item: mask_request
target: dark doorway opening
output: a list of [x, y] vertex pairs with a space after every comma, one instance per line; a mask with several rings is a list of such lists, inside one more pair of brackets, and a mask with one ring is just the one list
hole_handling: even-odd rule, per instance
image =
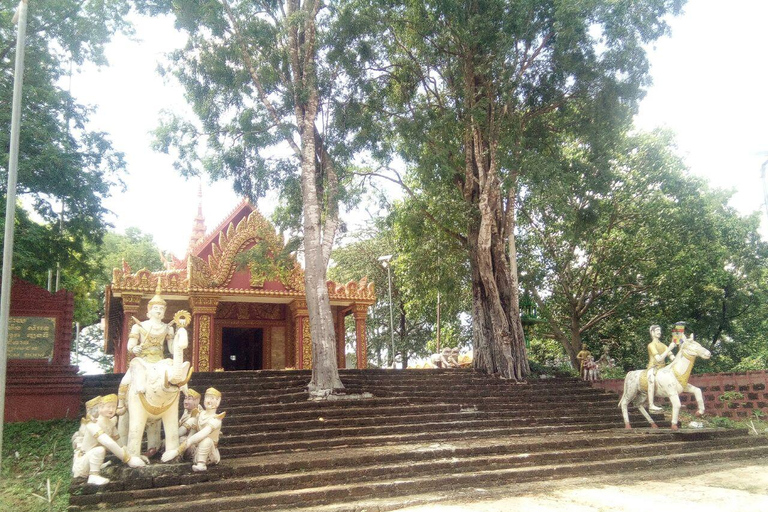
[[263, 368], [262, 352], [263, 346], [263, 329], [255, 328], [225, 328], [222, 329], [222, 366], [225, 371], [242, 370], [259, 370]]

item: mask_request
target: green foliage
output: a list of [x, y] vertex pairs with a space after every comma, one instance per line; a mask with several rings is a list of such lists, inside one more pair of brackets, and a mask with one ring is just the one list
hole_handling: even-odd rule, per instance
[[[314, 74], [307, 68], [308, 77], [297, 76], [291, 66], [290, 37], [296, 30], [300, 33], [311, 14], [305, 11], [309, 3], [288, 17], [279, 2], [200, 2], [140, 1], [136, 2], [140, 11], [152, 14], [164, 13], [174, 15], [177, 29], [189, 34], [186, 46], [170, 55], [170, 64], [160, 72], [174, 75], [184, 88], [197, 119], [191, 120], [174, 113], [166, 112], [155, 132], [154, 149], [176, 155], [176, 168], [184, 175], [208, 174], [211, 178], [232, 180], [234, 190], [256, 202], [270, 190], [278, 191], [279, 205], [274, 219], [280, 228], [299, 229], [303, 204], [300, 183], [300, 149], [297, 144], [300, 136], [296, 116], [315, 86], [320, 96], [322, 116], [317, 122], [318, 152], [327, 151], [322, 160], [330, 158], [338, 175], [339, 200], [350, 206], [356, 204], [355, 193], [350, 186], [352, 177], [350, 158], [356, 146], [347, 140], [345, 121], [346, 90], [338, 85], [342, 79], [339, 75], [340, 67], [322, 58], [313, 61]], [[329, 54], [327, 30], [331, 14], [322, 10], [314, 25], [318, 34], [317, 53], [325, 57]], [[324, 181], [324, 190], [327, 195], [333, 187]], [[327, 180], [327, 176], [320, 172], [319, 180]], [[322, 200], [336, 199], [326, 195]]]
[[719, 396], [718, 399], [723, 402], [729, 402], [735, 400], [740, 400], [744, 398], [744, 396], [741, 392], [735, 391], [726, 391]]
[[549, 338], [530, 337], [528, 350], [529, 362], [532, 374], [537, 375], [542, 375], [568, 377], [578, 376], [578, 372], [574, 369], [561, 344], [556, 340]]
[[[581, 176], [594, 174], [596, 165], [611, 161], [649, 80], [644, 46], [667, 32], [665, 15], [678, 13], [683, 1], [645, 0], [628, 4], [608, 0], [588, 2], [460, 2], [449, 0], [430, 2], [350, 0], [340, 3], [337, 50], [358, 56], [341, 60], [368, 118], [352, 118], [372, 155], [388, 166], [396, 155], [406, 163], [408, 174], [391, 178], [403, 184], [409, 195], [408, 206], [432, 224], [427, 239], [445, 234], [465, 252], [466, 275], [471, 276], [476, 349], [493, 346], [480, 361], [487, 371], [511, 371], [490, 359], [501, 359], [502, 343], [510, 343], [518, 361], [525, 353], [511, 296], [517, 285], [517, 275], [510, 274], [507, 254], [518, 206], [535, 182], [578, 186]], [[579, 153], [583, 164], [575, 166], [571, 153]], [[525, 371], [524, 365], [515, 364], [515, 376]]]
[[282, 247], [274, 247], [264, 240], [258, 241], [252, 248], [237, 255], [236, 261], [240, 269], [249, 267], [252, 276], [259, 276], [263, 279], [268, 280], [288, 281], [296, 263], [295, 253], [302, 241], [298, 238], [293, 238], [289, 243]]
[[[0, 507], [4, 510], [22, 510], [32, 512], [66, 511], [68, 507], [72, 457], [71, 436], [79, 428], [79, 420], [53, 420], [5, 424], [3, 433], [2, 476], [0, 483]], [[50, 483], [50, 496], [48, 489]]]
[[724, 417], [713, 417], [708, 420], [709, 424], [713, 427], [720, 428], [736, 428], [737, 424], [732, 419]]
[[111, 282], [113, 269], [123, 268], [123, 261], [135, 272], [141, 269], [146, 269], [152, 271], [158, 271], [163, 269], [162, 254], [151, 235], [143, 232], [137, 227], [128, 227], [123, 234], [110, 232], [105, 235], [102, 245], [97, 248], [99, 261], [101, 268], [98, 280], [100, 285], [105, 285]]
[[[100, 243], [107, 227], [104, 217], [107, 212], [101, 203], [121, 181], [124, 164], [122, 154], [114, 150], [105, 134], [88, 129], [90, 107], [76, 103], [61, 86], [67, 74], [85, 63], [105, 64], [104, 47], [117, 31], [129, 33], [131, 29], [125, 18], [129, 8], [128, 0], [108, 0], [97, 2], [84, 2], [77, 0], [40, 0], [29, 3], [24, 75], [17, 192], [21, 200], [17, 208], [16, 232], [14, 242], [14, 274], [45, 288], [48, 270], [61, 267], [63, 277], [61, 287], [73, 291], [76, 297], [76, 318], [84, 323], [93, 321], [94, 303], [87, 300], [90, 289], [89, 278], [96, 270], [88, 252], [88, 246]], [[19, 2], [5, 0], [0, 11], [0, 105], [11, 105], [17, 30], [11, 19]], [[4, 174], [8, 168], [11, 108], [1, 108], [0, 114], [0, 165]], [[0, 182], [0, 229], [4, 229], [5, 203], [7, 181], [4, 177]]]
[[[712, 346], [715, 358], [697, 363], [696, 371], [725, 370], [726, 355], [732, 358], [728, 368], [745, 356], [746, 340], [763, 336], [747, 328], [764, 319], [765, 257], [768, 246], [759, 239], [756, 217], [741, 217], [727, 205], [728, 195], [708, 188], [701, 180], [689, 176], [679, 158], [675, 156], [671, 135], [660, 132], [627, 136], [608, 161], [593, 162], [580, 146], [571, 147], [565, 164], [571, 171], [554, 170], [530, 173], [530, 184], [522, 205], [521, 234], [518, 245], [523, 285], [536, 296], [541, 316], [547, 320], [549, 329], [574, 358], [582, 342], [594, 345], [608, 343], [624, 367], [644, 367], [649, 324], [661, 324], [666, 334], [674, 322], [682, 319], [704, 344]], [[741, 343], [717, 342], [738, 337]]]
[[[357, 280], [364, 276], [374, 284], [378, 299], [370, 311], [367, 324], [369, 359], [381, 365], [382, 352], [388, 353], [390, 344], [389, 280], [387, 271], [381, 264], [379, 257], [391, 254], [392, 292], [395, 332], [395, 351], [406, 358], [423, 357], [435, 352], [436, 343], [438, 291], [440, 295], [441, 321], [441, 347], [469, 346], [470, 335], [460, 319], [467, 306], [466, 296], [460, 284], [467, 284], [463, 269], [452, 264], [457, 254], [449, 254], [450, 248], [441, 249], [439, 240], [423, 238], [399, 224], [397, 214], [387, 219], [379, 219], [372, 227], [357, 234], [355, 240], [333, 252], [334, 265], [329, 272], [329, 277], [338, 282]], [[463, 258], [463, 254], [458, 253], [458, 258]]]

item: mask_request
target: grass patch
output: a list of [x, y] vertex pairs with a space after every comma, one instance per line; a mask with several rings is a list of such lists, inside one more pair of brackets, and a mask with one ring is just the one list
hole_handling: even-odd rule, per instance
[[[768, 422], [765, 414], [758, 410], [754, 411], [752, 416], [745, 418], [732, 419], [730, 418], [706, 415], [701, 418], [695, 416], [690, 412], [681, 408], [679, 415], [679, 422], [682, 427], [687, 427], [690, 422], [694, 421], [702, 423], [704, 427], [721, 428], [728, 428], [747, 429], [751, 434], [768, 436]], [[665, 414], [668, 421], [672, 414]]]
[[54, 420], [4, 424], [2, 468], [0, 483], [0, 510], [37, 512], [66, 511], [69, 503], [69, 490], [71, 475], [72, 456], [71, 437], [79, 427], [79, 420]]

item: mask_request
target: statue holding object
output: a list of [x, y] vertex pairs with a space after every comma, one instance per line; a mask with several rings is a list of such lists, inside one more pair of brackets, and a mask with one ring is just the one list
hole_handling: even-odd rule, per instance
[[83, 435], [74, 452], [72, 472], [74, 478], [87, 477], [87, 483], [97, 485], [104, 485], [110, 481], [106, 478], [100, 475], [107, 450], [112, 453], [125, 463], [134, 468], [146, 466], [146, 462], [142, 458], [130, 454], [126, 448], [119, 445], [116, 440], [118, 436], [115, 421], [115, 415], [118, 399], [114, 394], [103, 397], [98, 403], [98, 417], [94, 418], [87, 416], [83, 425]]
[[649, 392], [653, 391], [656, 396], [668, 397], [672, 405], [672, 413], [671, 428], [677, 431], [679, 414], [681, 405], [679, 394], [685, 392], [694, 394], [698, 405], [697, 415], [704, 415], [704, 402], [701, 390], [688, 382], [692, 369], [697, 358], [710, 359], [711, 352], [695, 341], [694, 336], [686, 337], [683, 333], [680, 338], [682, 342], [674, 361], [654, 372], [653, 385], [649, 377], [650, 369], [631, 371], [625, 377], [623, 394], [619, 402], [626, 428], [631, 429], [628, 413], [628, 404], [633, 403], [639, 410], [653, 428], [658, 427], [645, 408]]
[[647, 347], [649, 359], [647, 367], [648, 391], [648, 398], [649, 410], [652, 412], [657, 412], [663, 409], [655, 405], [654, 401], [655, 395], [655, 376], [657, 371], [665, 366], [668, 357], [672, 357], [673, 349], [676, 344], [674, 340], [669, 346], [664, 345], [660, 340], [661, 334], [661, 327], [658, 325], [652, 325], [649, 329], [651, 340]]
[[171, 458], [186, 454], [191, 457], [194, 462], [192, 469], [196, 472], [206, 471], [209, 464], [216, 464], [220, 462], [220, 456], [218, 445], [222, 423], [226, 413], [217, 413], [221, 398], [221, 393], [213, 387], [206, 389], [204, 400], [205, 409], [197, 415], [197, 431], [180, 444], [178, 450], [166, 452]]
[[[163, 322], [167, 303], [160, 295], [160, 285], [148, 305], [148, 320], [141, 322], [135, 319], [135, 325], [131, 328], [128, 345], [129, 352], [135, 355], [121, 383], [119, 391], [120, 403], [119, 411], [122, 415], [119, 424], [121, 439], [132, 455], [139, 455], [142, 440], [148, 420], [161, 420], [165, 436], [166, 451], [178, 449], [178, 405], [180, 389], [186, 385], [192, 373], [189, 362], [183, 361], [183, 351], [188, 345], [188, 335], [186, 328], [190, 320], [189, 312], [181, 310], [175, 316], [171, 325]], [[159, 429], [155, 428], [148, 431], [148, 447], [155, 448], [160, 446]], [[163, 348], [166, 343], [174, 359], [163, 359]], [[162, 459], [165, 463], [173, 458], [163, 455]], [[174, 332], [172, 324], [179, 328]]]

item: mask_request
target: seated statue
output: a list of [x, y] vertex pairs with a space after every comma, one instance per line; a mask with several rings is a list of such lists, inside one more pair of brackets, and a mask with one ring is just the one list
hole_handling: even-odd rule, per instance
[[86, 402], [85, 406], [86, 408], [86, 415], [81, 420], [79, 429], [72, 435], [72, 444], [73, 450], [79, 450], [82, 444], [82, 441], [85, 435], [86, 429], [86, 425], [92, 421], [98, 419], [100, 405], [102, 400], [102, 396], [96, 396], [96, 397]]
[[110, 481], [99, 475], [106, 455], [107, 450], [112, 453], [125, 463], [134, 468], [146, 466], [145, 461], [139, 457], [130, 455], [126, 448], [120, 446], [117, 442], [118, 435], [115, 416], [118, 399], [117, 395], [108, 395], [100, 399], [98, 417], [92, 419], [86, 423], [82, 440], [74, 453], [72, 470], [73, 478], [87, 477], [87, 483], [97, 485], [104, 485]]
[[179, 441], [184, 442], [190, 436], [198, 431], [198, 417], [202, 409], [200, 406], [200, 394], [193, 389], [187, 388], [185, 398], [183, 404], [185, 410], [179, 421]]
[[598, 360], [597, 363], [600, 372], [610, 368], [615, 368], [616, 364], [614, 359], [610, 357], [609, 352], [609, 348], [607, 345], [603, 347], [603, 352], [601, 356]]
[[205, 410], [197, 414], [197, 431], [180, 444], [178, 454], [188, 455], [194, 462], [192, 469], [197, 472], [206, 471], [208, 464], [217, 464], [220, 460], [220, 455], [218, 449], [218, 443], [223, 419], [227, 413], [216, 413], [221, 400], [221, 393], [213, 387], [206, 389], [204, 400]]
[[655, 405], [654, 401], [655, 397], [655, 376], [658, 370], [662, 368], [667, 364], [666, 361], [668, 357], [672, 357], [675, 344], [674, 340], [669, 346], [664, 345], [660, 340], [661, 334], [661, 327], [658, 325], [652, 325], [649, 330], [652, 339], [647, 347], [649, 359], [647, 367], [648, 396], [649, 410], [652, 412], [657, 412], [663, 409]]
[[450, 358], [449, 359], [449, 363], [450, 367], [457, 368], [460, 366], [459, 361], [459, 348], [456, 347], [451, 350]]
[[[147, 308], [147, 315], [148, 319], [142, 322], [134, 318], [134, 324], [130, 331], [127, 351], [135, 356], [129, 364], [129, 369], [121, 381], [118, 394], [119, 398], [118, 415], [125, 413], [125, 399], [129, 385], [135, 385], [137, 393], [144, 393], [146, 386], [146, 377], [147, 367], [164, 359], [164, 343], [167, 343], [169, 352], [173, 353], [174, 328], [162, 321], [166, 310], [166, 301], [160, 297], [159, 292], [149, 301]], [[169, 366], [173, 363], [168, 359]]]

